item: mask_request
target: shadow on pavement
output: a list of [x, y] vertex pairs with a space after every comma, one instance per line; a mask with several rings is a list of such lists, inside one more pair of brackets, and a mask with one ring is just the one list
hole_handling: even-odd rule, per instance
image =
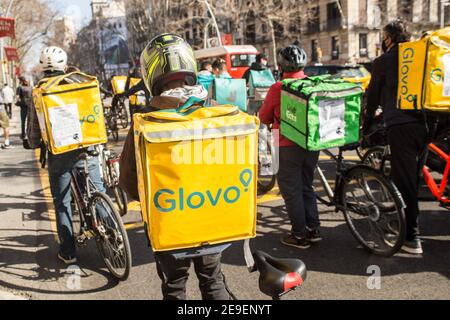
[[[450, 279], [450, 254], [450, 241], [435, 239], [444, 236], [448, 239], [450, 223], [450, 213], [443, 211], [424, 211], [421, 218], [424, 255], [419, 257], [401, 253], [389, 258], [372, 255], [361, 248], [350, 232], [341, 213], [330, 213], [321, 215], [323, 241], [307, 250], [286, 247], [280, 243], [280, 238], [289, 231], [289, 221], [284, 206], [272, 207], [271, 213], [258, 216], [258, 236], [250, 241], [252, 250], [261, 250], [277, 257], [298, 258], [306, 263], [308, 270], [327, 273], [346, 275], [356, 275], [367, 276], [367, 266], [376, 265], [380, 267], [384, 276], [430, 272], [438, 273]], [[231, 248], [224, 252], [223, 264], [246, 266], [243, 255], [242, 242], [233, 244]]]

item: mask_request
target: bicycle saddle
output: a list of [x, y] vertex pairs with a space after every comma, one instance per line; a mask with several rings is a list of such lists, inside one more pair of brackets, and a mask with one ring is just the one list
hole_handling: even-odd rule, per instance
[[302, 285], [306, 278], [307, 272], [305, 264], [300, 259], [283, 259], [275, 258], [261, 251], [257, 251], [253, 255], [257, 269], [260, 273], [259, 284], [261, 292], [275, 299], [279, 298], [290, 291], [294, 290]]

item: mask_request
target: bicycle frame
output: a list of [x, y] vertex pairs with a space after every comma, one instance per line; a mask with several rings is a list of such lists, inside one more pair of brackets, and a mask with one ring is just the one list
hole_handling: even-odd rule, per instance
[[[84, 159], [84, 166], [83, 170], [76, 168], [72, 170], [71, 175], [71, 188], [73, 199], [77, 204], [80, 211], [81, 234], [77, 236], [84, 236], [88, 230], [96, 230], [97, 224], [96, 217], [91, 215], [88, 205], [88, 200], [92, 197], [92, 193], [95, 189], [94, 185], [91, 181], [89, 177], [88, 159]], [[80, 183], [78, 179], [80, 177], [84, 179], [85, 190], [84, 194], [81, 190]], [[91, 225], [88, 225], [88, 218], [90, 219]]]
[[423, 175], [426, 183], [429, 189], [433, 195], [442, 205], [446, 206], [450, 206], [450, 199], [445, 195], [445, 191], [447, 184], [450, 172], [450, 155], [445, 154], [442, 150], [435, 145], [431, 143], [428, 148], [432, 152], [436, 154], [441, 158], [446, 161], [446, 166], [443, 175], [441, 183], [438, 185], [434, 178], [433, 178], [429, 169], [424, 165], [423, 171]]
[[323, 172], [319, 166], [317, 166], [317, 171], [325, 191], [329, 199], [329, 205], [338, 205], [337, 192], [338, 188], [341, 183], [343, 174], [344, 166], [343, 162], [344, 158], [342, 149], [341, 151], [340, 149], [338, 155], [334, 155], [333, 153], [328, 150], [324, 150], [323, 153], [324, 153], [336, 162], [336, 176], [335, 180], [334, 191], [331, 187]]

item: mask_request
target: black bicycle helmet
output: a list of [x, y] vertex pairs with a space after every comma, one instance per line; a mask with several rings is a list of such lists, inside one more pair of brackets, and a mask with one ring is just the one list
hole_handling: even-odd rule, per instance
[[291, 45], [284, 48], [279, 51], [278, 56], [278, 62], [283, 72], [293, 72], [297, 71], [306, 66], [307, 62], [307, 56], [306, 52], [302, 49], [295, 45]]
[[177, 35], [168, 33], [157, 36], [151, 40], [141, 55], [141, 72], [146, 86], [153, 96], [161, 95], [164, 86], [169, 82], [176, 80], [184, 80], [187, 85], [195, 85], [197, 82], [197, 63], [192, 48], [184, 39]]

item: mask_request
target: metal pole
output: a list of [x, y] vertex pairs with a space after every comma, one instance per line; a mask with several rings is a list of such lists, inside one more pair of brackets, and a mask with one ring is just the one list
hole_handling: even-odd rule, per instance
[[208, 48], [207, 47], [207, 41], [209, 33], [208, 32], [209, 26], [211, 22], [211, 20], [205, 25], [204, 32], [204, 49]]
[[218, 39], [219, 46], [222, 46], [222, 40], [220, 35], [220, 31], [215, 17], [214, 12], [213, 12], [211, 7], [208, 1], [209, 0], [203, 0], [212, 18], [212, 20], [214, 24], [216, 31]]

